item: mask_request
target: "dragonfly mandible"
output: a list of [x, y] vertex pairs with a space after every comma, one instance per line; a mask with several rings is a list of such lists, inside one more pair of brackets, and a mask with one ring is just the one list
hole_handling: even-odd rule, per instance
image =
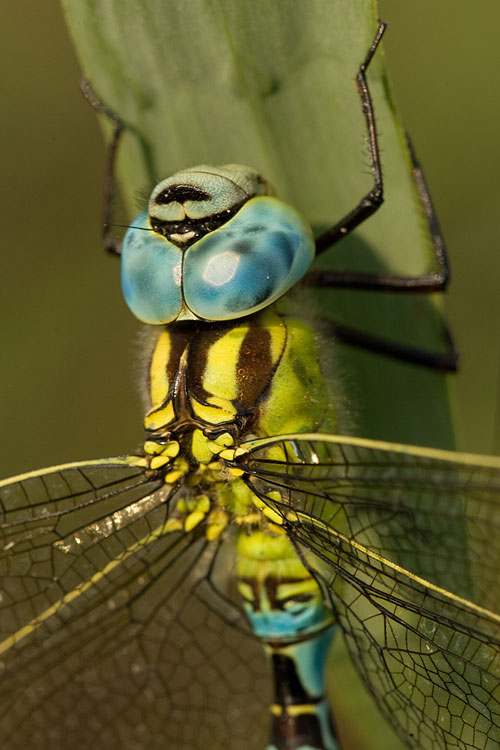
[[[357, 667], [382, 710], [408, 747], [487, 748], [499, 745], [499, 675], [498, 556], [491, 538], [498, 519], [499, 460], [339, 436], [341, 416], [321, 370], [322, 353], [312, 325], [290, 308], [285, 294], [307, 271], [313, 256], [369, 218], [381, 202], [382, 180], [374, 120], [365, 72], [382, 34], [382, 25], [356, 78], [370, 137], [374, 187], [355, 209], [317, 239], [296, 210], [269, 195], [266, 181], [252, 169], [235, 165], [191, 168], [162, 181], [153, 191], [147, 215], [141, 214], [128, 230], [121, 248], [109, 240], [108, 248], [121, 254], [123, 291], [132, 312], [158, 330], [146, 355], [148, 403], [145, 442], [137, 455], [72, 463], [0, 481], [2, 510], [1, 693], [2, 747], [196, 748], [263, 747], [271, 723], [270, 748], [338, 748], [339, 741], [326, 694], [324, 667], [331, 640], [340, 630]], [[439, 288], [446, 280], [446, 263], [439, 233], [433, 232], [439, 272], [423, 279], [351, 278], [352, 285]], [[388, 347], [388, 353], [426, 364], [443, 364], [442, 355]], [[308, 283], [336, 283], [340, 280], [310, 272]], [[428, 196], [417, 164], [414, 172], [424, 200]], [[382, 349], [382, 341], [357, 341]], [[262, 645], [270, 667], [263, 669]]]

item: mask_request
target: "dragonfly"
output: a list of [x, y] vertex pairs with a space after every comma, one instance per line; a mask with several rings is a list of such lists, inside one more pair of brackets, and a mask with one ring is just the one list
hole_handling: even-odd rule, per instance
[[[289, 294], [300, 280], [311, 285], [345, 285], [345, 278], [308, 270], [314, 258], [369, 218], [381, 204], [383, 184], [373, 110], [365, 73], [385, 30], [382, 23], [356, 78], [368, 130], [374, 186], [357, 207], [317, 238], [299, 212], [273, 196], [265, 179], [253, 169], [236, 165], [193, 167], [171, 176], [154, 187], [147, 211], [140, 214], [118, 244], [106, 229], [106, 247], [121, 256], [123, 296], [134, 314], [155, 330], [144, 356], [148, 405], [144, 421], [146, 438], [136, 454], [64, 464], [1, 481], [0, 732], [3, 748], [239, 748], [338, 750], [341, 745], [327, 686], [331, 641], [343, 637], [354, 664], [387, 720], [408, 748], [495, 748], [500, 744], [500, 620], [497, 589], [499, 562], [494, 533], [499, 521], [500, 460], [341, 435], [342, 417], [333, 387], [323, 373], [324, 352], [313, 324], [297, 313]], [[414, 174], [430, 224], [438, 271], [420, 278], [349, 276], [352, 287], [436, 290], [446, 285], [447, 261], [420, 169], [415, 161]], [[452, 366], [455, 354], [424, 352], [339, 330], [350, 341], [423, 365]], [[112, 149], [117, 147], [122, 126], [117, 119]]]

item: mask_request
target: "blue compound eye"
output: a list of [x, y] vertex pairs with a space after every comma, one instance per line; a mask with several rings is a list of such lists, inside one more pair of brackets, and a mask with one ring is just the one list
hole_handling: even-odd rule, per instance
[[127, 304], [135, 316], [143, 322], [151, 324], [167, 323], [177, 319], [183, 307], [181, 284], [182, 264], [182, 251], [152, 230], [147, 212], [143, 212], [136, 219], [126, 233], [122, 245], [121, 260], [121, 272], [122, 290]]
[[248, 201], [233, 218], [219, 229], [203, 237], [186, 251], [183, 268], [183, 291], [186, 304], [198, 317], [208, 320], [226, 320], [253, 313], [274, 302], [293, 286], [307, 271], [314, 257], [315, 248], [312, 232], [309, 226], [295, 210], [286, 204], [272, 197], [257, 197]]
[[126, 301], [133, 313], [143, 322], [157, 324], [170, 322], [177, 319], [227, 320], [256, 312], [278, 299], [304, 275], [312, 262], [315, 250], [312, 231], [300, 214], [288, 205], [267, 194], [269, 187], [256, 171], [237, 165], [226, 165], [222, 167], [200, 166], [174, 175], [156, 186], [150, 198], [148, 213], [142, 212], [126, 233], [122, 248], [122, 286]]

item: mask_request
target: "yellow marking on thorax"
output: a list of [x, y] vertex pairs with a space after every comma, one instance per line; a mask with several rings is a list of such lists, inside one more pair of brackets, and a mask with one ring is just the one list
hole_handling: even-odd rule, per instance
[[236, 414], [236, 409], [230, 401], [216, 396], [210, 396], [207, 400], [208, 404], [202, 404], [193, 397], [190, 398], [190, 405], [195, 415], [204, 422], [210, 424], [219, 424], [223, 422], [228, 422], [233, 420]]
[[183, 476], [188, 472], [189, 468], [188, 462], [183, 458], [177, 458], [174, 462], [171, 471], [165, 475], [165, 482], [169, 484], [173, 484], [179, 480]]
[[180, 445], [175, 439], [167, 442], [159, 442], [152, 440], [146, 440], [143, 446], [146, 453], [153, 456], [159, 455], [171, 458], [174, 458], [178, 456], [180, 449]]
[[144, 428], [151, 430], [157, 430], [171, 423], [175, 417], [175, 411], [172, 402], [169, 402], [165, 407], [148, 413], [145, 417], [144, 422]]
[[214, 459], [214, 453], [209, 447], [207, 438], [200, 429], [195, 429], [192, 434], [191, 448], [191, 452], [196, 461], [203, 464], [207, 464]]
[[[216, 455], [227, 449], [227, 446], [233, 443], [233, 438], [230, 433], [226, 432], [221, 434], [214, 440], [209, 439], [199, 428], [193, 430], [191, 444], [191, 451], [192, 455], [198, 463], [205, 465], [212, 464], [212, 468], [220, 470], [223, 465], [216, 461]], [[240, 472], [240, 475], [244, 472]]]
[[203, 383], [203, 387], [208, 393], [215, 394], [221, 399], [231, 400], [238, 396], [236, 369], [242, 342], [249, 328], [249, 324], [235, 326], [227, 333], [212, 344], [207, 355]]
[[167, 398], [170, 385], [167, 369], [171, 351], [171, 339], [169, 331], [163, 331], [158, 339], [151, 361], [150, 374], [150, 387], [151, 403], [155, 406], [161, 405]]
[[227, 514], [222, 508], [215, 507], [210, 513], [208, 517], [208, 523], [206, 531], [206, 537], [208, 541], [213, 541], [220, 536], [227, 525], [229, 521]]
[[277, 363], [283, 352], [285, 346], [287, 334], [287, 329], [283, 321], [272, 309], [268, 308], [261, 313], [260, 321], [262, 326], [266, 328], [270, 336], [270, 352], [273, 365]]
[[[167, 369], [171, 347], [171, 338], [168, 331], [164, 331], [159, 338], [153, 354], [150, 371], [150, 385], [151, 407], [145, 417], [144, 422], [145, 429], [158, 430], [168, 425], [174, 420], [176, 415], [172, 401], [168, 400], [170, 384]], [[178, 372], [186, 366], [188, 352], [184, 351], [179, 361]]]
[[[286, 317], [287, 334], [283, 350], [273, 376], [272, 383], [267, 397], [261, 408], [259, 425], [262, 432], [268, 435], [279, 435], [290, 432], [298, 433], [317, 429], [324, 420], [332, 421], [331, 407], [326, 402], [324, 382], [319, 364], [320, 354], [312, 328], [306, 323], [295, 318]], [[272, 348], [278, 347], [278, 340], [274, 343], [274, 337], [280, 330], [275, 326], [268, 329], [272, 336]]]

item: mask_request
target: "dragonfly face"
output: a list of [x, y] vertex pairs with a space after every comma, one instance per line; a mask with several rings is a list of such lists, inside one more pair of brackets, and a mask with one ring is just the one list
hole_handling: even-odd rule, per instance
[[292, 287], [307, 271], [314, 257], [314, 242], [311, 228], [295, 209], [269, 195], [267, 183], [253, 170], [239, 165], [228, 165], [220, 167], [199, 166], [176, 174], [158, 184], [151, 194], [148, 212], [141, 213], [127, 232], [122, 247], [122, 285], [125, 298], [133, 313], [143, 322], [157, 324], [181, 320], [229, 320], [253, 313], [271, 304]]

